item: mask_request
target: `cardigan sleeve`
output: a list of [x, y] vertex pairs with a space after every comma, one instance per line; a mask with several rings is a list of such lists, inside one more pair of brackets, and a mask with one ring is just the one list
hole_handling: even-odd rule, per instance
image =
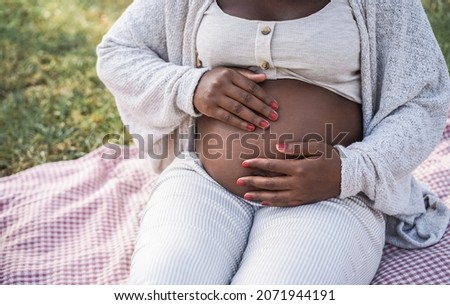
[[[173, 10], [170, 21], [165, 14], [169, 1], [149, 0], [135, 0], [125, 11], [103, 38], [97, 49], [97, 71], [100, 78], [114, 96], [123, 122], [128, 128], [131, 133], [136, 134], [144, 138], [144, 150], [178, 127], [181, 122], [189, 117], [198, 116], [193, 107], [193, 98], [194, 92], [200, 78], [208, 70], [182, 64], [182, 48], [186, 9], [172, 5]], [[187, 5], [187, 1], [177, 1], [181, 4]]]
[[[397, 240], [395, 244], [406, 247], [416, 247], [427, 246], [438, 241], [444, 232], [450, 215], [445, 207], [437, 198], [431, 199], [431, 193], [420, 187], [411, 175], [412, 171], [429, 155], [440, 139], [447, 115], [450, 98], [450, 84], [448, 70], [441, 52], [420, 1], [381, 1], [377, 4], [375, 16], [368, 16], [376, 19], [374, 26], [376, 49], [370, 56], [376, 56], [376, 74], [376, 80], [373, 86], [373, 103], [363, 111], [368, 119], [364, 139], [347, 147], [337, 146], [341, 156], [341, 198], [363, 193], [372, 200], [375, 208], [397, 219], [391, 221], [394, 230], [411, 232], [399, 232], [403, 241]], [[431, 224], [434, 236], [430, 237], [428, 233], [421, 235], [418, 222], [422, 218], [427, 218], [427, 224], [433, 217], [436, 224]], [[371, 112], [368, 116], [368, 108]]]

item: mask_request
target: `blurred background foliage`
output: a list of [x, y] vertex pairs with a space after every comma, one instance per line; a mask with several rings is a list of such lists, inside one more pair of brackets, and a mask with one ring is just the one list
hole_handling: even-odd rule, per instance
[[[0, 11], [0, 176], [5, 176], [45, 162], [74, 159], [82, 156], [100, 146], [105, 135], [113, 133], [123, 134], [123, 129], [113, 98], [96, 76], [95, 66], [96, 62], [95, 48], [102, 36], [132, 0], [1, 0]], [[450, 65], [450, 0], [422, 0], [447, 61]], [[129, 137], [122, 135], [120, 143], [129, 143]]]
[[79, 157], [100, 146], [104, 135], [111, 133], [122, 133], [122, 125], [112, 97], [97, 77], [95, 68], [96, 60], [95, 48], [103, 35], [132, 0], [1, 0], [0, 13], [0, 176], [5, 176], [44, 162], [73, 159]]

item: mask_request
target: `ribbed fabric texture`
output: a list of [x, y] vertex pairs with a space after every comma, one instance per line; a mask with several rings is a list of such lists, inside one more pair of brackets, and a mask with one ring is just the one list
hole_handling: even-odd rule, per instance
[[248, 201], [231, 194], [213, 180], [204, 170], [198, 160], [187, 157], [186, 161], [179, 158], [161, 175], [143, 216], [140, 232], [131, 265], [129, 284], [369, 284], [376, 272], [382, 255], [385, 223], [382, 213], [371, 209], [362, 198], [333, 199], [319, 203], [291, 208], [260, 207], [257, 203]]
[[267, 79], [295, 79], [323, 87], [344, 97], [354, 102], [361, 103], [360, 52], [360, 42], [359, 31], [347, 0], [333, 0], [320, 10], [308, 16], [292, 20], [278, 21], [271, 21], [249, 20], [224, 13], [215, 0], [205, 13], [198, 29], [196, 44], [199, 62], [205, 67], [211, 68], [219, 66], [235, 66], [249, 69], [255, 72], [266, 74]]

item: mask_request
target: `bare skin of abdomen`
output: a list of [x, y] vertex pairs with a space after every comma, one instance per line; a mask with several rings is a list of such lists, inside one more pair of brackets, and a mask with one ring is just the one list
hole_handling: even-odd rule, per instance
[[258, 157], [273, 158], [287, 158], [284, 154], [278, 153], [275, 146], [277, 143], [294, 142], [323, 141], [331, 145], [341, 144], [345, 146], [362, 139], [362, 125], [361, 106], [324, 88], [296, 80], [284, 79], [280, 80], [266, 81], [259, 84], [266, 92], [274, 97], [279, 103], [278, 120], [270, 123], [270, 127], [265, 130], [259, 128], [252, 132], [244, 131], [207, 116], [202, 116], [197, 119], [197, 132], [200, 136], [196, 143], [196, 150], [205, 169], [211, 177], [231, 192], [242, 197], [247, 191], [255, 190], [248, 187], [236, 185], [237, 178], [248, 176], [274, 176], [278, 174], [245, 168], [241, 165], [244, 160]]

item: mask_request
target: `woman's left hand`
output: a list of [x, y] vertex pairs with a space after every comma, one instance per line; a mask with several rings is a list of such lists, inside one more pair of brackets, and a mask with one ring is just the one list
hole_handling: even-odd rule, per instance
[[337, 149], [323, 142], [293, 142], [277, 145], [277, 150], [292, 159], [276, 159], [258, 158], [246, 160], [241, 164], [245, 167], [259, 169], [266, 171], [282, 174], [274, 177], [252, 176], [241, 177], [237, 181], [238, 185], [252, 186], [259, 190], [248, 192], [244, 195], [245, 199], [262, 202], [263, 205], [285, 207], [313, 203], [340, 195], [341, 169], [341, 160]]

